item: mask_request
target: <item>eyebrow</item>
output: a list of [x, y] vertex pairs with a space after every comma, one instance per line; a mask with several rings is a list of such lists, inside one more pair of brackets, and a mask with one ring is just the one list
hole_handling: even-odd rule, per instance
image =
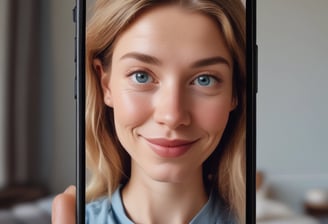
[[[198, 60], [198, 61], [192, 63], [191, 66], [193, 68], [203, 67], [218, 64], [225, 64], [230, 68], [231, 66], [228, 60], [225, 58], [221, 56], [214, 56], [216, 57], [212, 57]], [[132, 58], [140, 61], [145, 63], [157, 65], [161, 65], [162, 64], [160, 60], [157, 58], [153, 56], [137, 52], [131, 52], [124, 55], [120, 58], [120, 60], [128, 58]]]
[[135, 52], [131, 52], [124, 55], [120, 58], [120, 60], [128, 58], [132, 58], [140, 61], [146, 63], [150, 64], [161, 65], [161, 64], [160, 60], [155, 57], [146, 54]]
[[231, 66], [228, 60], [225, 58], [221, 56], [215, 56], [217, 57], [212, 57], [199, 60], [195, 62], [191, 65], [192, 68], [196, 68], [201, 67], [212, 65], [219, 64], [226, 64], [230, 69], [231, 67]]

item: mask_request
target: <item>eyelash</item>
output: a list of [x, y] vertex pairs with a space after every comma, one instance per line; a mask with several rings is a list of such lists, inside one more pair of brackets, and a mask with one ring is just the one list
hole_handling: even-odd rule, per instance
[[[204, 74], [197, 75], [191, 82], [192, 85], [196, 85], [200, 87], [211, 87], [216, 84], [222, 83], [222, 79], [215, 75], [208, 73], [202, 73]], [[129, 73], [129, 75], [128, 75], [135, 84], [140, 85], [144, 85], [154, 83], [156, 83], [155, 78], [151, 75], [150, 75], [148, 71], [141, 70], [137, 70]], [[200, 77], [204, 77], [209, 78], [209, 85], [205, 85], [197, 84], [196, 82]], [[136, 80], [139, 78], [135, 76], [137, 75], [140, 74], [147, 75], [147, 77], [148, 79], [143, 82]], [[150, 80], [150, 81], [148, 80], [149, 78]]]
[[[150, 76], [148, 72], [140, 70], [136, 70], [138, 71], [134, 71], [129, 74], [129, 77], [131, 77], [132, 81], [137, 84], [148, 84], [154, 82], [154, 78], [151, 75]], [[142, 74], [147, 76], [148, 80], [150, 78], [151, 80], [150, 81], [146, 80], [145, 82], [141, 82], [140, 79], [138, 82], [138, 78], [137, 76], [138, 74]], [[139, 76], [139, 78], [143, 78], [141, 77]]]
[[[192, 82], [193, 85], [197, 85], [203, 87], [210, 87], [216, 84], [217, 83], [221, 83], [222, 81], [221, 79], [214, 75], [205, 73], [203, 74], [201, 74], [196, 77]], [[200, 78], [208, 78], [208, 81], [211, 82], [207, 85], [196, 84], [197, 79], [199, 81]]]

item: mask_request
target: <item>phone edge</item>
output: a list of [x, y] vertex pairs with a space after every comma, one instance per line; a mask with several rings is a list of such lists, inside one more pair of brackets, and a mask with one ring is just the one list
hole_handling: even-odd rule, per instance
[[76, 104], [76, 159], [77, 157], [76, 166], [76, 215], [76, 223], [81, 224], [85, 223], [84, 216], [85, 218], [85, 140], [84, 142], [85, 136], [85, 47], [84, 45], [85, 41], [86, 9], [86, 0], [76, 0], [76, 49], [75, 47], [76, 55], [76, 93], [77, 97]]

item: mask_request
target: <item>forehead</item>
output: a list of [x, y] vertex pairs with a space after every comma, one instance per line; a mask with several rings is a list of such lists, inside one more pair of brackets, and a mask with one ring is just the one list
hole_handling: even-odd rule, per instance
[[219, 24], [211, 17], [200, 12], [192, 12], [175, 5], [167, 5], [153, 8], [142, 13], [119, 37], [116, 42], [114, 49], [114, 54], [122, 54], [126, 51], [139, 51], [147, 53], [166, 54], [177, 57], [187, 58], [191, 56], [199, 56], [203, 55], [210, 56], [214, 56], [218, 55], [223, 56], [230, 60], [230, 54], [225, 43]]

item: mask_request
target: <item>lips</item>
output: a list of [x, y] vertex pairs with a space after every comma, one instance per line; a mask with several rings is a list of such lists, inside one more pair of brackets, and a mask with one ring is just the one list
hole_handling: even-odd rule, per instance
[[190, 149], [197, 140], [187, 140], [175, 139], [171, 140], [162, 138], [145, 138], [153, 151], [157, 154], [162, 157], [171, 158], [182, 156], [184, 154]]

